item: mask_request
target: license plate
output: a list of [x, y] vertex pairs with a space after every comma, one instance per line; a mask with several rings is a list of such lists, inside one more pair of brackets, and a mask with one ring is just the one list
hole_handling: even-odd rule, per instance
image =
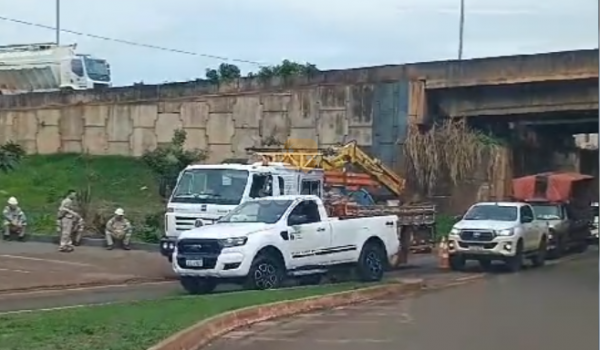
[[485, 249], [481, 246], [470, 246], [470, 249], [475, 250], [482, 250]]
[[194, 260], [186, 260], [186, 266], [193, 267], [203, 267], [203, 260], [201, 259], [196, 259]]

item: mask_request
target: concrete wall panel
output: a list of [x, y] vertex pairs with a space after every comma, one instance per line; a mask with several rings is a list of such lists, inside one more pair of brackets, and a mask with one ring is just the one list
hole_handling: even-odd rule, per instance
[[[128, 118], [129, 117], [132, 121], [134, 128], [141, 127], [147, 128], [151, 128], [155, 127], [158, 116], [158, 109], [156, 105], [143, 104], [141, 105], [130, 105], [123, 109], [123, 112], [129, 114]], [[167, 116], [165, 119], [169, 119]]]
[[145, 151], [154, 149], [158, 146], [157, 137], [153, 129], [147, 128], [135, 128], [131, 137], [131, 141], [132, 153], [133, 156], [141, 156]]
[[84, 129], [83, 118], [83, 106], [76, 106], [63, 109], [62, 116], [60, 120], [60, 133], [62, 141], [81, 141]]
[[13, 128], [13, 124], [14, 116], [16, 112], [12, 112], [8, 111], [9, 112], [0, 112], [0, 143], [4, 144], [5, 143], [12, 140], [16, 140]]
[[345, 113], [345, 109], [341, 110], [329, 110], [321, 111], [319, 116], [317, 129], [319, 146], [324, 146], [336, 144], [346, 141], [348, 133], [348, 122]]
[[107, 121], [107, 133], [109, 142], [129, 142], [131, 135], [133, 132], [133, 124], [129, 111], [129, 106], [125, 105], [114, 105]]
[[85, 128], [82, 144], [84, 151], [90, 154], [99, 155], [107, 154], [108, 148], [108, 142], [107, 137], [106, 128], [101, 126], [90, 126]]
[[262, 118], [260, 133], [262, 140], [275, 140], [283, 145], [289, 136], [290, 132], [289, 118], [288, 117], [287, 112], [264, 112]]
[[156, 135], [157, 143], [168, 143], [171, 141], [175, 131], [179, 129], [183, 128], [183, 123], [180, 118], [180, 114], [174, 113], [159, 113], [154, 126], [154, 131]]
[[105, 127], [110, 114], [111, 110], [110, 106], [106, 105], [91, 105], [89, 106], [83, 106], [84, 125], [87, 127]]
[[235, 128], [232, 113], [211, 113], [208, 120], [207, 127], [208, 144], [211, 145], [216, 144], [220, 144], [222, 145], [231, 143], [231, 140], [235, 132]]
[[319, 114], [318, 91], [314, 89], [306, 89], [298, 91], [294, 91], [291, 95], [288, 113], [290, 120], [290, 124], [292, 128], [316, 128], [316, 121]]
[[[209, 117], [210, 107], [207, 102], [194, 102], [187, 102], [181, 103], [179, 112], [185, 128], [206, 128], [207, 122]], [[170, 112], [164, 112], [167, 113], [172, 113]]]
[[60, 109], [46, 109], [44, 110], [39, 110], [36, 114], [38, 122], [41, 127], [48, 126], [59, 126], [62, 113]]
[[61, 152], [61, 147], [60, 130], [58, 126], [53, 126], [51, 125], [49, 126], [40, 127], [37, 135], [36, 144], [36, 149], [37, 153], [42, 154], [52, 154]]
[[240, 129], [236, 129], [231, 141], [231, 147], [233, 154], [236, 158], [241, 158], [246, 156], [247, 154], [246, 148], [255, 147], [259, 147], [261, 143], [260, 136], [257, 129]]
[[208, 145], [208, 156], [207, 163], [219, 163], [228, 158], [233, 158], [234, 156], [232, 149], [230, 144], [222, 145], [216, 144]]
[[242, 96], [237, 98], [233, 107], [233, 118], [236, 128], [251, 128], [258, 129], [261, 118], [262, 117], [263, 107], [259, 96]]

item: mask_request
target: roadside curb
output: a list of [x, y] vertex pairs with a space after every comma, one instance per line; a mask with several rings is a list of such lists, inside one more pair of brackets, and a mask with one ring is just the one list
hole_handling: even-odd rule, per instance
[[[59, 243], [59, 237], [55, 235], [28, 235], [25, 241], [28, 242], [46, 243], [58, 245]], [[150, 252], [159, 252], [160, 248], [158, 244], [154, 244], [139, 242], [131, 242], [130, 247], [134, 250], [138, 250]], [[81, 241], [81, 245], [83, 246], [104, 248], [106, 244], [105, 240], [101, 238], [82, 237]]]
[[408, 279], [389, 284], [336, 293], [327, 295], [280, 302], [250, 307], [221, 314], [202, 321], [188, 328], [173, 335], [146, 350], [197, 350], [223, 335], [236, 329], [257, 323], [288, 316], [347, 305], [385, 297], [394, 294], [412, 292], [422, 290], [426, 283], [421, 279]]

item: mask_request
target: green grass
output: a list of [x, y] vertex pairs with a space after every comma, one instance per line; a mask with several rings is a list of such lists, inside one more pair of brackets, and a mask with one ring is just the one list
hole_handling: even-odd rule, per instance
[[204, 296], [190, 296], [159, 300], [52, 311], [48, 311], [0, 316], [0, 349], [7, 350], [144, 350], [171, 335], [202, 320], [221, 313], [250, 306], [332, 293], [364, 287], [365, 284], [347, 284], [327, 285], [303, 288], [216, 294]]
[[25, 157], [16, 171], [6, 174], [0, 174], [0, 200], [4, 201], [11, 196], [17, 197], [29, 220], [30, 230], [36, 234], [55, 233], [55, 219], [60, 200], [69, 189], [78, 189], [90, 185], [92, 189], [92, 202], [95, 207], [110, 214], [117, 206], [123, 207], [128, 215], [137, 221], [147, 213], [155, 213], [163, 209], [153, 175], [141, 160], [135, 158], [118, 156], [94, 156], [75, 154], [58, 154], [54, 155], [33, 155]]

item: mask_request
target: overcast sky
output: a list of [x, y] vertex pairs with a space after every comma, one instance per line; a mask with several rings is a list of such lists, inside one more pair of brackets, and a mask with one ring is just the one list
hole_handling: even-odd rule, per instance
[[[456, 58], [458, 41], [459, 0], [207, 0], [62, 0], [62, 28], [203, 54], [232, 57], [266, 64], [279, 62], [283, 59], [315, 63], [321, 69], [330, 69], [448, 59]], [[466, 0], [465, 58], [543, 52], [598, 47], [598, 0], [502, 0]], [[138, 47], [69, 34], [61, 34], [63, 43], [78, 43], [79, 51], [108, 59], [111, 63], [114, 83], [122, 86], [135, 82], [156, 83], [187, 80], [203, 77], [206, 68], [218, 66], [222, 61], [202, 57]], [[55, 0], [0, 0], [0, 16], [53, 26], [55, 21]], [[0, 20], [0, 44], [54, 41], [54, 31]], [[251, 64], [237, 64], [245, 71], [255, 69]]]

